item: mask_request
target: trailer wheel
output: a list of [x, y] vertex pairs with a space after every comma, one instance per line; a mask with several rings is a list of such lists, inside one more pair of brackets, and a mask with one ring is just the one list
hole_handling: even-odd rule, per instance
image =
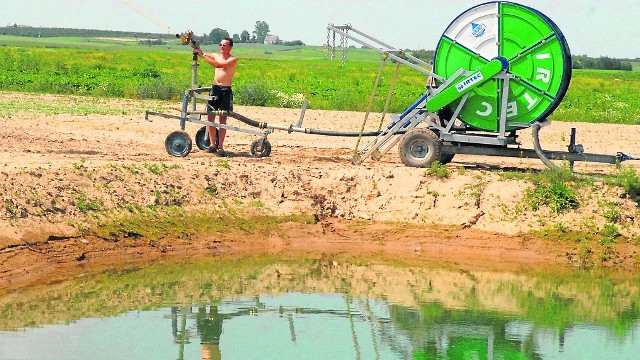
[[168, 135], [165, 141], [165, 147], [168, 153], [173, 156], [178, 157], [184, 157], [188, 155], [192, 148], [192, 143], [191, 139], [187, 133], [183, 131], [174, 131]]
[[206, 150], [211, 145], [209, 136], [208, 135], [207, 127], [203, 126], [197, 131], [195, 136], [195, 140], [197, 147], [201, 150]]
[[432, 131], [425, 128], [411, 130], [405, 134], [399, 144], [399, 151], [401, 160], [406, 166], [415, 167], [427, 167], [437, 160], [439, 161], [442, 157], [441, 150], [441, 143], [439, 137]]
[[447, 154], [441, 153], [440, 156], [439, 162], [442, 164], [447, 164], [451, 162], [455, 155], [456, 154]]
[[255, 139], [251, 144], [251, 152], [252, 156], [260, 158], [263, 157], [267, 157], [270, 155], [271, 151], [271, 146], [270, 142], [266, 139]]

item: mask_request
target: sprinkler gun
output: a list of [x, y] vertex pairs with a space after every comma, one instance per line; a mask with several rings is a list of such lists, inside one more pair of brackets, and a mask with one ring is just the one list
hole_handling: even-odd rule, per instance
[[[180, 34], [175, 35], [182, 43], [186, 45], [187, 44], [193, 48], [194, 49], [200, 49], [195, 39], [195, 37], [192, 31], [188, 30], [189, 31], [186, 31], [184, 35]], [[194, 52], [193, 57], [192, 59], [194, 64], [197, 64], [197, 53]]]
[[186, 31], [184, 35], [180, 34], [175, 35], [183, 44], [188, 45], [195, 49], [199, 49], [199, 45], [197, 45], [195, 38], [195, 37], [192, 31]]

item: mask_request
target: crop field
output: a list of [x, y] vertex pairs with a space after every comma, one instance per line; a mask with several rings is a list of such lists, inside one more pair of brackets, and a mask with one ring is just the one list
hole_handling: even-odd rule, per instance
[[[166, 45], [152, 46], [141, 45], [134, 39], [90, 38], [25, 38], [2, 35], [0, 39], [0, 90], [106, 97], [179, 100], [185, 90], [191, 86], [192, 62], [191, 49], [175, 40], [168, 41]], [[239, 69], [234, 82], [235, 99], [237, 104], [285, 107], [300, 107], [303, 99], [309, 100], [309, 107], [316, 109], [364, 111], [368, 108], [374, 84], [381, 64], [380, 55], [373, 50], [350, 48], [344, 67], [341, 61], [342, 52], [336, 51], [334, 60], [329, 60], [326, 49], [316, 46], [293, 47], [251, 44], [236, 44], [234, 53], [239, 60]], [[574, 70], [571, 84], [565, 98], [550, 119], [560, 121], [574, 121], [604, 123], [640, 124], [640, 71]], [[424, 91], [426, 75], [406, 66], [399, 66], [396, 80], [396, 64], [387, 60], [372, 106], [372, 111], [382, 111], [390, 87], [394, 84], [389, 111], [398, 113], [414, 102]], [[199, 86], [210, 86], [214, 68], [202, 62], [198, 68]], [[214, 45], [203, 46], [204, 51], [214, 51]]]

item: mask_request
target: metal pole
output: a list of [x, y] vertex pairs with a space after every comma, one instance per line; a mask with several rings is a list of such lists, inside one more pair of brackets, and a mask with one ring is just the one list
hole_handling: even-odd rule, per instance
[[[198, 62], [198, 58], [196, 54], [193, 54], [192, 69], [192, 90], [194, 90], [198, 88], [197, 77]], [[191, 103], [191, 107], [192, 111], [196, 112], [196, 99], [193, 95]]]

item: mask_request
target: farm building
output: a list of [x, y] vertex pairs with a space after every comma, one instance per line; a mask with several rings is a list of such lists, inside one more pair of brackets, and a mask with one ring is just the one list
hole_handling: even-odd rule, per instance
[[278, 43], [279, 39], [279, 37], [275, 35], [266, 35], [264, 42], [264, 44], [274, 45], [274, 44]]

